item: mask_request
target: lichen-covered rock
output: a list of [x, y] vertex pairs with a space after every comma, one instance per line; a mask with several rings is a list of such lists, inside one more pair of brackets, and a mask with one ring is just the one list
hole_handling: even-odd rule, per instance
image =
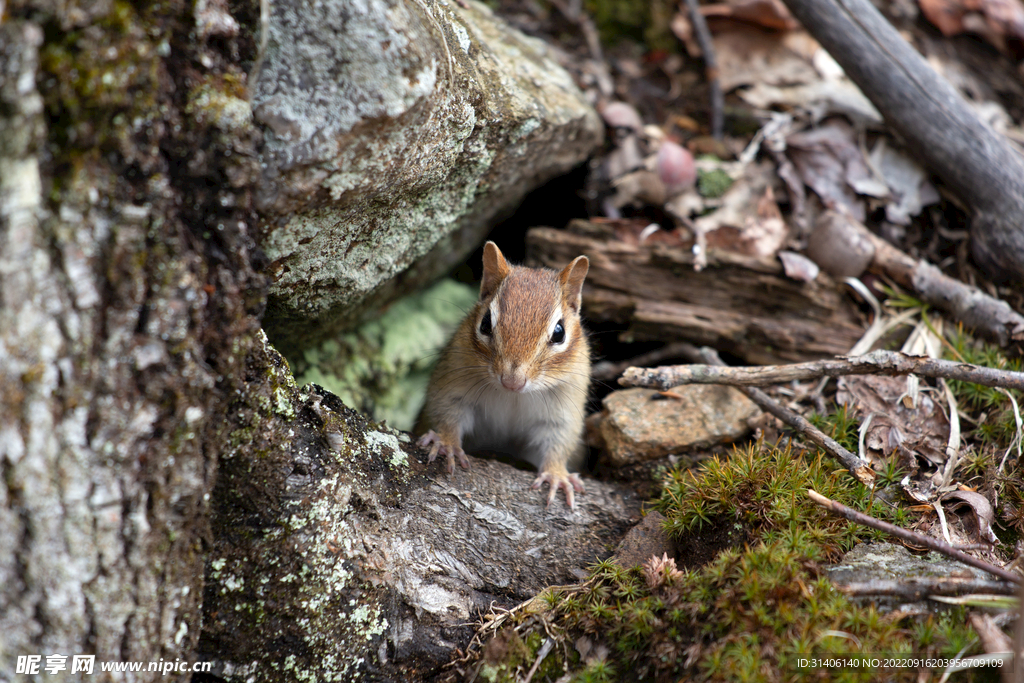
[[615, 391], [603, 399], [603, 411], [589, 431], [605, 449], [611, 463], [618, 467], [717, 444], [735, 441], [750, 431], [747, 421], [761, 412], [756, 405], [735, 388], [716, 385], [687, 385], [671, 389], [676, 398], [668, 398], [653, 390], [637, 388]]
[[565, 71], [557, 65], [542, 42], [518, 33], [474, 0], [465, 9], [453, 2], [381, 0], [308, 2], [283, 0], [271, 3], [265, 51], [254, 87], [253, 116], [265, 128], [264, 169], [257, 201], [266, 222], [261, 244], [272, 262], [273, 287], [265, 326], [277, 347], [291, 353], [352, 325], [368, 310], [436, 278], [464, 259], [498, 217], [511, 211], [530, 189], [582, 162], [602, 139], [602, 123]]

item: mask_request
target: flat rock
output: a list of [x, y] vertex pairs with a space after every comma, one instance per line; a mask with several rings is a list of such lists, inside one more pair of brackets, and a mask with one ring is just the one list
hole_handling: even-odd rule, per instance
[[327, 1], [275, 0], [270, 6], [260, 67], [254, 76], [253, 117], [263, 127], [262, 178], [254, 198], [264, 220], [260, 245], [271, 261], [272, 286], [264, 326], [274, 345], [290, 354], [351, 327], [404, 292], [415, 291], [463, 262], [499, 218], [510, 213], [530, 190], [582, 163], [603, 138], [603, 123], [544, 43], [513, 29], [482, 3], [424, 3], [395, 0]]
[[[829, 579], [841, 590], [848, 593], [856, 601], [872, 603], [885, 612], [898, 608], [903, 612], [927, 614], [934, 610], [938, 604], [925, 599], [930, 594], [929, 587], [936, 579], [948, 579], [951, 585], [957, 581], [970, 581], [993, 584], [987, 588], [975, 588], [973, 592], [1004, 593], [1006, 588], [985, 572], [933, 551], [922, 555], [912, 553], [904, 546], [886, 542], [858, 544], [845, 554], [838, 564], [826, 568]], [[898, 584], [905, 590], [903, 595], [888, 594], [883, 587]], [[869, 586], [875, 589], [863, 594], [862, 589]]]
[[687, 385], [672, 389], [680, 398], [667, 398], [650, 389], [632, 388], [611, 393], [603, 401], [603, 412], [596, 430], [613, 465], [621, 466], [653, 459], [680, 452], [735, 441], [750, 432], [747, 421], [760, 413], [759, 408], [743, 394], [734, 388], [715, 385]]

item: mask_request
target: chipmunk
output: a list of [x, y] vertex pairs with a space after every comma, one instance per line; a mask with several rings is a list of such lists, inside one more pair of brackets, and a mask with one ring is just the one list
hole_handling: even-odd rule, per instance
[[548, 506], [562, 488], [570, 508], [575, 509], [574, 491], [582, 493], [585, 487], [577, 474], [568, 472], [567, 465], [583, 452], [584, 411], [590, 380], [589, 345], [580, 321], [581, 289], [589, 267], [587, 256], [579, 256], [561, 271], [510, 265], [494, 242], [486, 242], [480, 296], [451, 339], [430, 379], [424, 413], [431, 429], [418, 440], [420, 447], [430, 447], [429, 462], [433, 462], [439, 453], [446, 455], [449, 475], [454, 471], [455, 458], [465, 470], [470, 466], [463, 447], [511, 452], [537, 465], [540, 471], [531, 488], [539, 489], [545, 481], [549, 484]]

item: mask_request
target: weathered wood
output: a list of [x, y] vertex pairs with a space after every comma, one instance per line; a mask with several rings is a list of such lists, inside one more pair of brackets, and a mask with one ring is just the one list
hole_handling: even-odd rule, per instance
[[725, 252], [709, 252], [707, 267], [700, 272], [693, 271], [693, 257], [688, 248], [661, 243], [640, 245], [630, 234], [616, 233], [611, 227], [575, 220], [566, 231], [534, 227], [527, 236], [529, 262], [553, 267], [583, 253], [590, 257], [591, 265], [584, 291], [584, 310], [588, 320], [629, 324], [625, 336], [640, 340], [682, 341], [711, 346], [757, 365], [827, 357], [847, 353], [864, 331], [854, 307], [830, 278], [822, 274], [812, 284], [787, 279], [780, 264]]
[[1024, 159], [1005, 139], [977, 117], [956, 90], [927, 64], [923, 57], [910, 46], [868, 0], [785, 0], [789, 9], [844, 69], [921, 161], [974, 210], [970, 244], [975, 261], [992, 278], [1024, 282]]
[[620, 485], [584, 478], [587, 491], [576, 498], [577, 510], [571, 513], [561, 500], [545, 508], [546, 493], [529, 488], [536, 473], [491, 460], [471, 458], [471, 468], [446, 475], [443, 460], [425, 465], [426, 453], [401, 433], [370, 423], [331, 394], [311, 384], [299, 391], [280, 355], [263, 338], [248, 358], [248, 382], [224, 428], [233, 447], [224, 451], [213, 500], [212, 547], [208, 559], [201, 656], [212, 661], [214, 674], [233, 681], [365, 680], [416, 681], [432, 677], [473, 636], [473, 621], [493, 607], [509, 609], [553, 584], [572, 584], [584, 577], [588, 565], [604, 557], [639, 518], [640, 499]]

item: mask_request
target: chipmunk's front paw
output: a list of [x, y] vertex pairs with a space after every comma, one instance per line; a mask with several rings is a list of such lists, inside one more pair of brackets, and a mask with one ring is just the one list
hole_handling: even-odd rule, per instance
[[446, 456], [447, 460], [447, 472], [451, 475], [454, 471], [454, 465], [456, 457], [462, 469], [469, 469], [469, 461], [464, 451], [461, 446], [446, 442], [435, 431], [431, 430], [426, 433], [418, 440], [417, 445], [424, 449], [429, 446], [428, 459], [428, 463], [432, 463], [436, 458], [439, 453]]
[[534, 481], [531, 488], [539, 490], [545, 482], [551, 485], [547, 499], [547, 507], [551, 504], [560, 488], [564, 490], [566, 501], [570, 509], [575, 510], [574, 491], [582, 494], [585, 490], [582, 480], [577, 474], [568, 472], [563, 469], [562, 471], [543, 471]]

